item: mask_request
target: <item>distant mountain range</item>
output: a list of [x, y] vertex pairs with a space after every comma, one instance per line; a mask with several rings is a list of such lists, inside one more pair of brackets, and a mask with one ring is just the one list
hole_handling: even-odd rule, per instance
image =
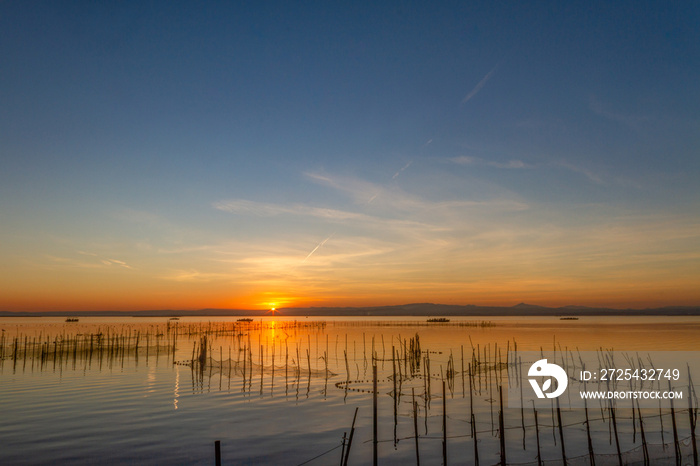
[[[428, 303], [413, 303], [400, 305], [367, 307], [330, 307], [280, 308], [276, 311], [282, 316], [626, 316], [700, 316], [700, 306], [673, 306], [658, 308], [636, 309], [620, 309], [585, 307], [581, 306], [548, 307], [523, 303], [511, 307], [467, 305], [451, 305]], [[0, 311], [0, 317], [65, 316], [133, 316], [137, 317], [214, 316], [260, 316], [271, 315], [269, 310], [218, 309], [203, 309], [199, 310], [154, 310], [132, 311], [38, 311], [34, 312], [24, 311]]]

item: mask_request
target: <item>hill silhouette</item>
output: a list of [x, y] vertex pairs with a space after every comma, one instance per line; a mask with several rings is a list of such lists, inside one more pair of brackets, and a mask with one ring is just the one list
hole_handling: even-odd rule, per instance
[[[571, 305], [559, 307], [549, 307], [532, 304], [522, 303], [508, 307], [502, 306], [452, 305], [429, 303], [411, 303], [403, 305], [359, 307], [300, 307], [278, 308], [277, 313], [282, 316], [488, 316], [662, 316], [700, 316], [700, 306], [672, 306], [657, 308], [635, 309], [623, 309], [601, 308]], [[6, 317], [19, 316], [25, 317], [36, 316], [125, 316], [146, 317], [169, 316], [270, 316], [269, 310], [224, 309], [209, 309], [197, 310], [158, 310], [124, 311], [0, 311], [0, 316]]]

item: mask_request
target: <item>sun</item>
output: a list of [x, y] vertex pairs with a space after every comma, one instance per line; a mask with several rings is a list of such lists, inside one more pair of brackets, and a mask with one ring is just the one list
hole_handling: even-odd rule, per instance
[[270, 296], [265, 300], [257, 304], [263, 309], [266, 314], [276, 314], [283, 313], [285, 306], [287, 306], [294, 301], [293, 298], [289, 298], [277, 295], [276, 293], [266, 293], [266, 294], [275, 296]]

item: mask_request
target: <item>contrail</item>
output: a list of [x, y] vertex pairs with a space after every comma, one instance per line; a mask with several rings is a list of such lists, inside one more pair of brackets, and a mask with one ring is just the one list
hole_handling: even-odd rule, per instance
[[[305, 263], [313, 254], [336, 234], [334, 231], [332, 234], [322, 241], [302, 260], [300, 264]], [[412, 165], [412, 161], [409, 161], [399, 170], [393, 175], [392, 180], [396, 179], [400, 174]], [[373, 201], [379, 196], [380, 192], [378, 192], [372, 196], [364, 205], [369, 205]], [[433, 140], [431, 139], [428, 143], [429, 143]]]
[[499, 65], [497, 64], [492, 70], [487, 73], [484, 77], [463, 100], [462, 103], [463, 104], [467, 102], [475, 96], [492, 76], [495, 72]]
[[[412, 161], [409, 161], [404, 167], [399, 170], [393, 175], [392, 180], [396, 179], [401, 173], [402, 172], [408, 168], [412, 163]], [[432, 142], [432, 139], [431, 140]]]
[[321, 242], [304, 258], [301, 263], [303, 263], [310, 257], [322, 246], [330, 239], [335, 235], [335, 232]]

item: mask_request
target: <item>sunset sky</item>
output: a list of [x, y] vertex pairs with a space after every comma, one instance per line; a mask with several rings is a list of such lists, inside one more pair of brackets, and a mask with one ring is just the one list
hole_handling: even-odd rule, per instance
[[636, 307], [700, 304], [700, 1], [558, 2], [111, 2], [14, 1], [0, 3], [0, 310], [115, 310], [387, 305], [415, 302], [496, 305], [532, 304]]

